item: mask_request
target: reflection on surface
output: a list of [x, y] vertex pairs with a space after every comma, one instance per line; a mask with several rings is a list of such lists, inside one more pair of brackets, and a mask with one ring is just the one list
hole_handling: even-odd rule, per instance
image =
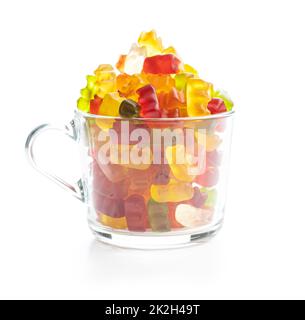
[[[119, 295], [128, 292], [128, 287], [132, 286], [137, 287], [143, 294], [144, 299], [147, 294], [147, 289], [157, 287], [162, 288], [161, 296], [166, 295], [166, 288], [171, 286], [171, 293], [174, 286], [182, 290], [191, 290], [195, 287], [199, 286], [203, 286], [218, 279], [224, 256], [222, 248], [221, 233], [215, 238], [204, 244], [186, 248], [167, 250], [152, 250], [150, 251], [126, 249], [108, 246], [95, 240], [91, 243], [89, 250], [88, 269], [88, 275], [91, 283], [99, 286], [105, 290], [109, 290], [109, 296], [119, 298]], [[134, 294], [138, 291], [133, 290]], [[120, 292], [116, 291], [120, 288]], [[178, 291], [177, 298], [179, 298]]]

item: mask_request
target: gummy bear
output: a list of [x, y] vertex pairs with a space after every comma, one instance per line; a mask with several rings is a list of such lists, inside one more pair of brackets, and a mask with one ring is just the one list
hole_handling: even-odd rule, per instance
[[225, 104], [223, 100], [218, 98], [214, 98], [209, 102], [207, 107], [211, 114], [215, 114], [228, 111], [227, 110]]
[[184, 64], [184, 72], [187, 73], [191, 74], [198, 77], [198, 71], [194, 68], [188, 64]]
[[129, 173], [130, 185], [129, 190], [134, 193], [143, 194], [150, 190], [150, 187], [153, 182], [156, 172], [156, 167], [152, 165], [149, 169], [143, 171], [134, 169], [129, 169]]
[[214, 151], [208, 152], [206, 154], [206, 162], [208, 167], [216, 167], [220, 165], [221, 163], [222, 154], [218, 151], [216, 150], [212, 150]]
[[145, 118], [160, 118], [161, 116], [158, 99], [154, 87], [150, 85], [147, 85], [137, 90], [137, 94], [139, 95], [138, 104], [140, 105], [141, 109], [141, 116]]
[[167, 48], [162, 51], [162, 54], [172, 54], [176, 56], [177, 56], [177, 52], [175, 48], [172, 46], [171, 46]]
[[129, 118], [138, 117], [139, 115], [140, 108], [138, 104], [134, 101], [130, 99], [126, 99], [128, 100], [123, 100], [121, 104], [120, 103], [119, 112], [120, 116], [124, 118]]
[[153, 184], [158, 185], [167, 185], [170, 181], [170, 167], [166, 164], [162, 164], [158, 165], [155, 165], [157, 172], [153, 180]]
[[125, 198], [128, 194], [128, 191], [129, 183], [126, 179], [122, 181], [114, 183], [107, 178], [104, 173], [99, 166], [95, 160], [92, 165], [93, 185], [93, 190], [98, 193], [102, 195], [109, 197], [107, 198], [121, 199]]
[[194, 192], [191, 184], [189, 183], [185, 183], [179, 182], [173, 179], [171, 179], [168, 185], [154, 185], [154, 183], [151, 187], [151, 196], [154, 201], [162, 203], [169, 202], [180, 202], [190, 200], [193, 196]]
[[144, 62], [143, 69], [143, 73], [160, 74], [175, 74], [179, 72], [180, 70], [181, 61], [175, 56], [171, 54], [168, 54], [164, 55], [158, 55], [150, 57], [147, 57]]
[[141, 73], [141, 72], [143, 68], [144, 61], [147, 55], [147, 53], [146, 48], [137, 46], [136, 44], [133, 44], [125, 60], [124, 68], [124, 72], [131, 75]]
[[172, 202], [168, 203], [169, 215], [170, 224], [172, 229], [183, 228], [183, 224], [182, 226], [176, 219], [175, 215], [176, 209], [179, 204], [180, 203], [170, 203]]
[[231, 111], [234, 105], [233, 101], [232, 100], [226, 91], [222, 90], [215, 90], [213, 89], [212, 93], [212, 97], [215, 98], [219, 98], [223, 100], [227, 111]]
[[124, 99], [122, 97], [121, 98], [117, 92], [113, 93], [110, 93], [106, 94], [100, 107], [98, 113], [100, 115], [118, 117], [119, 115], [119, 108], [121, 103]]
[[190, 170], [192, 165], [188, 161], [188, 156], [185, 149], [184, 145], [177, 145], [173, 146], [170, 146], [166, 148], [166, 158], [173, 174], [177, 180], [183, 181], [186, 182], [192, 182], [195, 178], [195, 176], [190, 174]]
[[217, 191], [216, 189], [212, 189], [203, 187], [203, 188], [200, 189], [201, 192], [207, 194], [207, 199], [205, 203], [205, 206], [208, 207], [214, 207], [217, 199]]
[[126, 219], [125, 217], [117, 218], [113, 218], [109, 216], [102, 213], [99, 214], [99, 219], [100, 223], [111, 228], [116, 229], [127, 229], [127, 224]]
[[160, 203], [156, 202], [152, 199], [150, 199], [148, 203], [148, 210], [149, 222], [152, 229], [152, 231], [159, 232], [163, 232], [170, 231], [170, 226], [169, 215], [168, 217], [169, 212], [168, 207], [166, 203]]
[[199, 145], [203, 144], [204, 145], [207, 152], [211, 152], [218, 148], [222, 141], [221, 140], [219, 136], [215, 134], [205, 134], [207, 133], [202, 134], [201, 132], [197, 131], [195, 131], [195, 136]]
[[118, 75], [116, 81], [118, 90], [121, 96], [128, 98], [136, 97], [136, 92], [139, 88], [144, 86], [147, 83], [141, 77], [140, 75], [135, 74], [131, 76], [129, 74], [123, 73]]
[[99, 109], [102, 102], [102, 99], [96, 95], [93, 100], [90, 101], [90, 113], [93, 114], [98, 114]]
[[185, 93], [186, 89], [186, 86], [188, 79], [193, 78], [194, 76], [193, 74], [189, 73], [180, 73], [175, 75], [175, 85], [177, 90], [183, 90]]
[[176, 88], [172, 88], [169, 92], [162, 92], [158, 94], [158, 98], [160, 107], [162, 111], [164, 110], [168, 113], [170, 114], [174, 110], [178, 110], [178, 111], [185, 106], [185, 98], [183, 92], [179, 92]]
[[196, 208], [188, 204], [181, 204], [177, 206], [176, 210], [175, 215], [177, 222], [186, 227], [191, 227], [189, 228], [202, 226], [208, 224], [211, 220], [213, 213], [212, 209], [208, 208]]
[[217, 184], [219, 177], [219, 170], [216, 168], [211, 167], [207, 167], [205, 172], [202, 174], [196, 177], [195, 181], [200, 185], [206, 187], [211, 187]]
[[204, 81], [200, 79], [194, 79], [190, 78], [187, 82], [186, 92], [187, 98], [187, 107], [188, 115], [192, 117], [196, 117], [205, 116], [211, 114], [207, 108], [208, 104], [211, 99], [210, 94], [211, 88], [211, 84]]
[[117, 91], [116, 90], [116, 75], [114, 70], [112, 66], [107, 64], [101, 64], [95, 71], [95, 80], [96, 78], [95, 86], [95, 90], [94, 90], [99, 97], [104, 98], [105, 95], [109, 93]]
[[118, 62], [116, 63], [116, 67], [122, 74], [124, 71], [125, 63], [127, 55], [120, 55]]
[[131, 231], [140, 231], [144, 232], [146, 230], [147, 222], [147, 209], [144, 198], [142, 196], [138, 195], [132, 195], [125, 200], [125, 214], [127, 222], [128, 228]]
[[120, 218], [125, 216], [124, 207], [124, 200], [122, 199], [117, 199], [109, 198], [94, 191], [93, 192], [93, 201], [94, 207], [97, 211], [105, 214], [114, 218]]
[[157, 92], [167, 92], [173, 88], [174, 88], [175, 84], [175, 80], [169, 75], [159, 74], [147, 74], [146, 73], [145, 78], [149, 84], [150, 84], [154, 87]]
[[200, 191], [202, 190], [197, 187], [194, 187], [194, 193], [193, 198], [188, 201], [188, 205], [189, 204], [197, 208], [201, 208], [205, 203], [208, 197], [208, 194]]
[[139, 35], [138, 43], [141, 47], [142, 46], [146, 47], [148, 56], [153, 56], [153, 55], [161, 53], [163, 50], [162, 42], [161, 38], [158, 38], [155, 31], [153, 30], [152, 30], [148, 32], [142, 32], [140, 36]]

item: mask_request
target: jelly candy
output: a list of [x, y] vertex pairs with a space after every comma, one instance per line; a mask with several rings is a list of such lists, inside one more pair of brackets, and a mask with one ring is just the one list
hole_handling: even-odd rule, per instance
[[143, 68], [143, 72], [145, 73], [158, 74], [175, 74], [179, 72], [179, 70], [181, 63], [179, 59], [175, 56], [171, 54], [168, 54], [164, 55], [158, 55], [150, 57], [147, 57], [144, 62]]
[[170, 167], [166, 164], [155, 165], [157, 172], [153, 180], [153, 184], [158, 185], [167, 185], [170, 181]]
[[225, 106], [227, 111], [231, 111], [234, 105], [234, 104], [227, 92], [223, 90], [213, 90], [212, 93], [212, 97], [215, 98], [219, 98], [224, 101]]
[[99, 109], [99, 115], [101, 115], [117, 117], [119, 116], [119, 110], [121, 103], [124, 99], [121, 97], [120, 97], [118, 93], [110, 93], [106, 94], [101, 105]]
[[208, 104], [211, 99], [210, 94], [211, 88], [211, 84], [204, 81], [200, 79], [194, 79], [190, 78], [187, 82], [186, 92], [187, 96], [187, 107], [188, 115], [194, 117], [205, 116], [211, 114], [207, 108]]
[[215, 114], [228, 111], [226, 109], [226, 107], [224, 101], [218, 98], [214, 98], [209, 102], [207, 107], [211, 114]]
[[189, 73], [180, 73], [175, 75], [175, 85], [177, 90], [181, 90], [185, 91], [186, 90], [186, 86], [188, 79], [193, 78], [194, 76], [193, 74]]
[[99, 215], [99, 219], [100, 223], [111, 228], [116, 229], [127, 229], [127, 224], [126, 219], [125, 217], [117, 218], [113, 218], [107, 215], [100, 213]]
[[148, 56], [150, 56], [161, 53], [163, 51], [163, 47], [161, 38], [158, 38], [155, 31], [153, 30], [152, 30], [148, 32], [142, 32], [140, 36], [139, 35], [138, 43], [141, 47], [142, 46], [146, 47]]
[[198, 76], [198, 71], [194, 68], [188, 64], [184, 64], [184, 72], [187, 73], [194, 74], [192, 75]]
[[175, 215], [176, 209], [179, 204], [177, 203], [168, 203], [169, 215], [170, 224], [172, 229], [183, 228], [183, 224], [182, 226], [179, 222], [177, 222]]
[[95, 73], [96, 81], [97, 85], [102, 82], [104, 81], [108, 81], [112, 80], [113, 82], [116, 78], [116, 75], [114, 70], [112, 66], [108, 64], [102, 64], [93, 72]]
[[125, 214], [127, 222], [128, 229], [131, 231], [140, 231], [144, 232], [146, 230], [147, 222], [147, 209], [144, 198], [142, 196], [138, 195], [132, 195], [125, 200]]
[[201, 175], [197, 176], [195, 180], [199, 185], [206, 187], [211, 187], [216, 185], [218, 181], [219, 177], [219, 170], [216, 168], [211, 167], [207, 167], [205, 172]]
[[143, 170], [129, 169], [130, 188], [129, 186], [129, 188], [130, 192], [134, 193], [143, 194], [150, 190], [150, 187], [152, 183], [155, 176], [156, 170], [157, 169], [153, 166], [152, 165], [149, 169], [142, 171]]
[[137, 94], [139, 95], [139, 99], [138, 102], [141, 108], [141, 112], [140, 113], [142, 117], [147, 118], [160, 118], [161, 116], [161, 112], [160, 112], [158, 99], [154, 87], [150, 85], [147, 85], [137, 90]]
[[121, 117], [125, 118], [129, 118], [138, 117], [139, 115], [140, 108], [138, 104], [134, 101], [130, 99], [128, 99], [122, 101], [119, 108], [119, 113]]
[[214, 151], [208, 152], [206, 154], [206, 162], [208, 167], [216, 167], [220, 165], [221, 164], [221, 160], [222, 156], [220, 152], [216, 150], [212, 150]]
[[90, 100], [88, 100], [84, 98], [80, 97], [77, 102], [77, 106], [79, 110], [85, 112], [89, 112], [90, 108]]
[[121, 199], [125, 198], [128, 194], [128, 190], [129, 184], [128, 180], [125, 179], [125, 180], [115, 183], [109, 180], [108, 179], [95, 160], [93, 163], [92, 171], [93, 169], [93, 190], [98, 193], [102, 195], [109, 197], [107, 198]]
[[154, 201], [162, 203], [167, 202], [180, 202], [190, 200], [193, 196], [194, 192], [191, 184], [187, 183], [179, 182], [173, 179], [171, 179], [168, 185], [154, 185], [154, 183], [151, 187], [151, 196]]
[[217, 197], [217, 191], [216, 189], [212, 189], [203, 187], [203, 188], [200, 189], [201, 192], [207, 194], [207, 200], [205, 202], [205, 206], [208, 207], [214, 207], [216, 203]]
[[90, 113], [93, 114], [98, 114], [99, 109], [102, 102], [102, 99], [96, 95], [93, 100], [90, 101]]
[[221, 143], [221, 140], [219, 136], [215, 134], [210, 134], [202, 133], [198, 131], [195, 131], [195, 136], [199, 145], [203, 144], [207, 152], [211, 152], [218, 148]]
[[194, 193], [193, 198], [188, 201], [188, 205], [189, 204], [197, 208], [201, 208], [205, 203], [208, 197], [208, 194], [204, 192], [200, 191], [202, 190], [197, 187], [194, 187]]
[[171, 46], [167, 48], [162, 51], [162, 54], [172, 54], [176, 56], [177, 56], [177, 52], [175, 48], [172, 46]]
[[122, 74], [124, 71], [125, 63], [127, 55], [120, 55], [118, 62], [116, 63], [116, 67]]
[[147, 206], [148, 206], [148, 211], [149, 221], [152, 231], [159, 232], [171, 231], [170, 230], [169, 212], [167, 204], [155, 202], [153, 199], [150, 199]]
[[94, 191], [93, 192], [93, 201], [96, 211], [101, 212], [105, 214], [114, 218], [119, 218], [124, 217], [125, 214], [124, 209], [124, 200], [122, 199], [117, 199], [109, 198], [98, 193]]
[[124, 72], [131, 75], [141, 73], [143, 66], [147, 53], [146, 48], [142, 47], [139, 47], [135, 44], [133, 44], [125, 60], [124, 68]]
[[122, 74], [118, 75], [117, 80], [117, 88], [120, 95], [125, 97], [128, 98], [132, 97], [136, 97], [136, 90], [147, 83], [139, 76], [141, 75], [129, 75], [125, 73]]
[[213, 211], [209, 208], [196, 208], [190, 205], [186, 204], [181, 204], [177, 206], [176, 210], [175, 215], [177, 222], [186, 227], [197, 227], [205, 225], [209, 223], [212, 217], [213, 213]]
[[158, 97], [160, 108], [170, 113], [173, 110], [179, 110], [184, 107], [185, 103], [185, 98], [183, 92], [179, 92], [176, 88], [172, 88], [169, 92], [162, 92], [158, 94]]
[[175, 84], [175, 80], [169, 75], [159, 74], [146, 74], [145, 77], [146, 81], [154, 87], [157, 92], [167, 92], [173, 88], [174, 88]]
[[195, 176], [190, 174], [192, 165], [188, 160], [188, 156], [191, 156], [186, 154], [185, 146], [183, 145], [174, 145], [176, 146], [168, 147], [166, 149], [166, 158], [173, 174], [177, 180], [188, 182], [192, 182], [195, 178]]

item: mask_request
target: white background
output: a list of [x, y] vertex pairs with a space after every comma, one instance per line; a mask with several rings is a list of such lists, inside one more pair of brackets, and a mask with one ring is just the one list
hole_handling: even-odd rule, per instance
[[[304, 151], [305, 103], [304, 95], [305, 80], [304, 1], [214, 1], [135, 1], [55, 1], [12, 0], [0, 2], [0, 72], [1, 108], [0, 131], [1, 150], [0, 217], [0, 298], [29, 298], [166, 299], [263, 298], [305, 298], [305, 155]], [[73, 109], [86, 75], [101, 63], [115, 63], [119, 54], [127, 51], [140, 31], [156, 28], [164, 42], [175, 46], [184, 60], [200, 69], [202, 77], [228, 90], [237, 105], [225, 226], [219, 235], [206, 245], [185, 249], [147, 252], [118, 249], [97, 243], [87, 228], [85, 207], [30, 168], [25, 160], [23, 148], [26, 136], [33, 127], [44, 122], [64, 123], [72, 119]], [[65, 175], [77, 175], [77, 156], [67, 148], [60, 147], [61, 139], [57, 138], [58, 146], [48, 140], [43, 141], [48, 150], [47, 156], [52, 165], [63, 164]]]

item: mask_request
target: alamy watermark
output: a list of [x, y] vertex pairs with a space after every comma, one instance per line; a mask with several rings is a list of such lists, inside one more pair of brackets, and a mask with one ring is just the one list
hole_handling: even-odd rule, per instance
[[170, 159], [170, 164], [177, 165], [183, 165], [187, 166], [189, 175], [198, 175], [204, 173], [206, 166], [206, 129], [190, 128], [144, 128], [140, 127], [130, 130], [129, 121], [122, 121], [120, 125], [120, 130], [110, 129], [107, 131], [101, 130], [97, 139], [101, 145], [98, 152], [98, 159], [101, 164], [106, 165], [110, 163], [124, 165], [131, 165], [168, 164]]

